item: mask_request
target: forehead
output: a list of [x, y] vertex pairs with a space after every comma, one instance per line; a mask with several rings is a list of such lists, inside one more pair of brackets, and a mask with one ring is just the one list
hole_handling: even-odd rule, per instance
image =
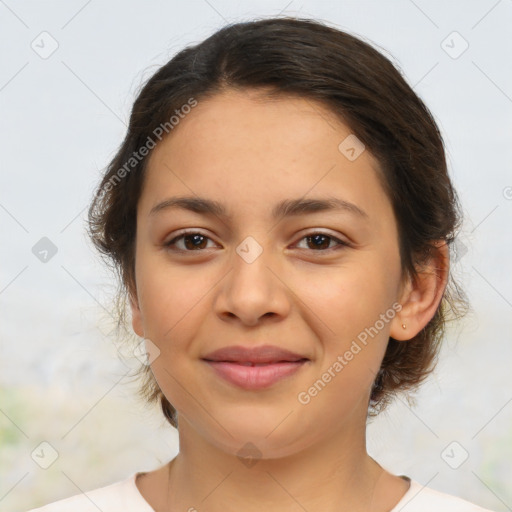
[[[334, 113], [320, 103], [298, 96], [282, 96], [269, 98], [261, 91], [249, 89], [247, 90], [229, 90], [204, 100], [199, 100], [197, 106], [187, 115], [183, 117], [167, 139], [157, 147], [150, 158], [155, 158], [167, 149], [188, 151], [195, 150], [188, 158], [201, 157], [207, 152], [211, 155], [224, 159], [230, 157], [240, 159], [256, 156], [260, 159], [267, 160], [277, 153], [284, 159], [286, 152], [290, 158], [306, 157], [317, 159], [320, 152], [332, 151], [337, 152], [337, 141], [343, 134], [347, 135], [352, 132]], [[324, 139], [328, 132], [330, 138]]]
[[[140, 209], [147, 214], [155, 204], [171, 195], [196, 195], [227, 203], [237, 214], [250, 211], [256, 214], [269, 211], [271, 206], [285, 199], [312, 196], [337, 196], [371, 212], [391, 207], [377, 177], [378, 163], [370, 152], [361, 148], [350, 128], [322, 104], [300, 97], [263, 98], [257, 91], [230, 91], [199, 102], [157, 146], [149, 157]], [[347, 144], [355, 147], [357, 158], [348, 158], [345, 151]]]

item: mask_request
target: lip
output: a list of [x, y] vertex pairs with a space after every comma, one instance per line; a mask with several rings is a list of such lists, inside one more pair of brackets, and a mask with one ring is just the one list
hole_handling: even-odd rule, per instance
[[294, 374], [310, 360], [306, 357], [271, 345], [248, 348], [241, 346], [234, 346], [222, 348], [207, 355], [203, 359], [219, 376], [230, 383], [247, 390], [257, 390], [267, 388], [281, 380]]
[[303, 359], [307, 359], [307, 357], [281, 348], [277, 346], [269, 345], [264, 345], [256, 347], [247, 347], [236, 345], [221, 348], [210, 353], [203, 357], [205, 360], [218, 362], [259, 363], [296, 362]]

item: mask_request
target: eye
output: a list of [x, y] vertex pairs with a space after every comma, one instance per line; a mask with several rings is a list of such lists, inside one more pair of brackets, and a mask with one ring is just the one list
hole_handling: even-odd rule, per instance
[[[179, 251], [186, 252], [200, 251], [207, 248], [207, 241], [211, 240], [208, 236], [196, 231], [188, 231], [180, 234], [164, 244], [165, 247], [175, 249]], [[306, 240], [307, 249], [319, 252], [326, 252], [337, 249], [341, 247], [349, 247], [349, 244], [331, 235], [320, 232], [313, 232], [299, 239], [301, 241]], [[335, 242], [336, 246], [331, 246], [331, 242]], [[181, 247], [178, 245], [183, 242]]]
[[177, 242], [184, 242], [184, 247], [177, 247], [177, 251], [178, 250], [185, 252], [199, 251], [206, 248], [205, 245], [205, 241], [210, 239], [205, 235], [199, 232], [195, 231], [190, 231], [186, 232], [183, 232], [179, 235], [168, 242], [165, 243], [164, 246], [169, 248], [173, 248], [173, 246], [177, 246]]
[[[306, 247], [306, 249], [310, 249], [317, 252], [326, 252], [340, 248], [340, 246], [344, 246], [348, 247], [349, 244], [331, 235], [325, 233], [319, 232], [313, 232], [303, 237], [301, 240], [306, 240], [306, 244], [310, 247]], [[329, 247], [333, 240], [337, 244], [333, 247]]]

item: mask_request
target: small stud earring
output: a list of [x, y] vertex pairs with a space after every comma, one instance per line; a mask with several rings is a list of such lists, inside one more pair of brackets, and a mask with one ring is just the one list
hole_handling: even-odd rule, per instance
[[402, 324], [402, 328], [405, 329], [406, 329], [406, 325], [404, 324]]

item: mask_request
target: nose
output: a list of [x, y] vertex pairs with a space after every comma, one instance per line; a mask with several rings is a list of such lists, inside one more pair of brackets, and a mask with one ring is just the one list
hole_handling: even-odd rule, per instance
[[270, 252], [265, 250], [255, 257], [254, 251], [254, 247], [249, 247], [249, 251], [244, 252], [244, 247], [242, 243], [238, 250], [233, 256], [231, 269], [222, 281], [215, 299], [214, 309], [217, 315], [224, 321], [237, 321], [248, 326], [255, 326], [265, 318], [277, 321], [286, 317], [291, 309], [291, 291], [279, 274], [279, 262], [272, 258]]

